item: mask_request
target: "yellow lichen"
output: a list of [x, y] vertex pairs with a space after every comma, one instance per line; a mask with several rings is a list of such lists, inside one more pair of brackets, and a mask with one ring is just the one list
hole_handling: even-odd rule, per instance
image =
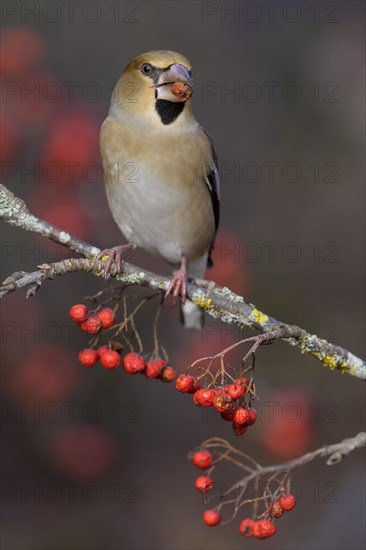
[[260, 311], [256, 308], [254, 308], [252, 313], [256, 322], [261, 324], [266, 322], [268, 320], [268, 316]]
[[323, 365], [331, 369], [333, 369], [337, 368], [337, 362], [335, 357], [328, 355], [327, 355], [322, 359]]
[[194, 303], [202, 309], [207, 310], [209, 309], [212, 303], [212, 299], [207, 297], [203, 295], [197, 295], [197, 297], [195, 296], [193, 300]]

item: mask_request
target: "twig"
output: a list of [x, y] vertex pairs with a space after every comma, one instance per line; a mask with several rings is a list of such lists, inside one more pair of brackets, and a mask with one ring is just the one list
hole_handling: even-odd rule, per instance
[[[245, 476], [233, 484], [219, 496], [219, 504], [215, 507], [218, 511], [224, 506], [235, 504], [234, 509], [231, 517], [226, 524], [233, 520], [241, 508], [247, 504], [253, 504], [253, 517], [257, 516], [258, 503], [263, 500], [266, 504], [265, 510], [260, 517], [266, 514], [268, 507], [267, 497], [272, 495], [272, 500], [285, 486], [289, 491], [291, 471], [320, 457], [329, 457], [325, 463], [329, 466], [337, 464], [345, 457], [353, 451], [366, 446], [366, 432], [361, 432], [354, 437], [345, 439], [337, 444], [325, 445], [313, 451], [286, 462], [268, 466], [261, 466], [250, 457], [221, 438], [209, 438], [201, 444], [200, 449], [207, 449], [218, 454], [214, 462], [214, 470], [222, 461], [227, 461], [246, 471]], [[255, 498], [246, 498], [245, 492], [251, 481], [255, 486]], [[260, 497], [259, 480], [268, 476], [264, 490]], [[273, 481], [276, 488], [273, 494], [269, 488]], [[213, 500], [217, 495], [208, 496], [208, 501]], [[234, 494], [234, 498], [228, 498]]]
[[[260, 311], [252, 304], [247, 304], [242, 297], [235, 294], [226, 287], [221, 287], [205, 281], [187, 283], [187, 298], [214, 318], [229, 324], [236, 324], [242, 328], [249, 327], [263, 333], [276, 333], [275, 339], [282, 339], [291, 345], [299, 348], [302, 353], [308, 354], [322, 362], [324, 366], [332, 370], [338, 370], [361, 379], [366, 379], [366, 363], [347, 350], [309, 333], [297, 326], [284, 323]], [[0, 219], [25, 230], [37, 233], [65, 246], [84, 257], [77, 259], [69, 259], [51, 264], [43, 264], [36, 272], [28, 273], [20, 271], [12, 274], [0, 285], [0, 297], [21, 288], [28, 287], [27, 297], [33, 295], [45, 280], [76, 271], [85, 271], [101, 277], [103, 262], [95, 260], [101, 249], [80, 240], [31, 214], [22, 200], [14, 196], [4, 185], [0, 185]], [[125, 284], [145, 286], [155, 290], [165, 291], [170, 281], [169, 278], [161, 276], [124, 262], [122, 268], [122, 274], [117, 276], [113, 267], [110, 274]]]

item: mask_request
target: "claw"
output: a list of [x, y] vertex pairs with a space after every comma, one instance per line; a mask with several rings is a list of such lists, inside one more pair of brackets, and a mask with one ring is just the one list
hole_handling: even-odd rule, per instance
[[107, 248], [101, 251], [97, 257], [97, 260], [103, 260], [104, 256], [109, 256], [104, 267], [104, 277], [105, 281], [107, 281], [111, 268], [112, 264], [114, 263], [116, 267], [116, 273], [119, 274], [121, 273], [122, 265], [122, 254], [137, 247], [134, 243], [129, 243], [129, 244], [117, 246], [111, 248]]
[[165, 295], [165, 299], [168, 295], [172, 294], [173, 298], [173, 305], [176, 305], [177, 299], [181, 295], [181, 300], [184, 305], [186, 300], [187, 280], [186, 266], [187, 262], [185, 254], [183, 255], [180, 269], [177, 272], [172, 279], [167, 289]]

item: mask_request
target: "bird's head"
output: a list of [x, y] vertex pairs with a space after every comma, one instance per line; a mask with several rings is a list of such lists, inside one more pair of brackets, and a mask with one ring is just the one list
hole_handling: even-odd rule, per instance
[[170, 125], [179, 119], [188, 121], [193, 116], [190, 111], [189, 101], [193, 91], [193, 82], [191, 76], [191, 67], [189, 61], [182, 55], [173, 51], [157, 50], [140, 55], [131, 61], [126, 67], [116, 86], [112, 99], [111, 111], [114, 116], [128, 117], [143, 125], [164, 126]]

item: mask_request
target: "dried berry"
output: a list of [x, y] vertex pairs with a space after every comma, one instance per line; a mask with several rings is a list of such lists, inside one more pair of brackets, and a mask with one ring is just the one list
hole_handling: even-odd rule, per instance
[[233, 419], [235, 424], [239, 425], [237, 426], [241, 426], [243, 425], [247, 422], [249, 418], [249, 414], [248, 410], [242, 407], [241, 407], [237, 409], [236, 408]]
[[252, 529], [255, 522], [254, 520], [250, 518], [246, 518], [240, 523], [239, 530], [242, 535], [248, 538], [252, 536]]
[[175, 370], [171, 367], [170, 366], [166, 366], [161, 372], [160, 377], [161, 380], [168, 383], [174, 380], [176, 374]]
[[256, 538], [263, 539], [271, 537], [276, 533], [276, 525], [268, 520], [261, 520], [256, 522], [255, 522], [252, 528], [252, 533]]
[[176, 388], [179, 392], [186, 393], [190, 392], [191, 389], [192, 391], [194, 381], [193, 377], [183, 374], [182, 374], [177, 378], [176, 383]]
[[205, 388], [198, 390], [194, 395], [198, 404], [204, 407], [208, 407], [212, 405], [215, 398], [215, 392], [210, 389]]
[[213, 486], [213, 482], [212, 481], [209, 477], [205, 476], [199, 476], [195, 481], [195, 488], [200, 492], [204, 494], [211, 490]]
[[278, 501], [281, 507], [284, 511], [291, 511], [296, 505], [296, 499], [294, 495], [290, 494], [282, 496], [281, 496]]
[[145, 366], [145, 363], [143, 358], [140, 354], [133, 352], [129, 352], [123, 359], [123, 368], [127, 373], [131, 374], [135, 374], [144, 370]]

